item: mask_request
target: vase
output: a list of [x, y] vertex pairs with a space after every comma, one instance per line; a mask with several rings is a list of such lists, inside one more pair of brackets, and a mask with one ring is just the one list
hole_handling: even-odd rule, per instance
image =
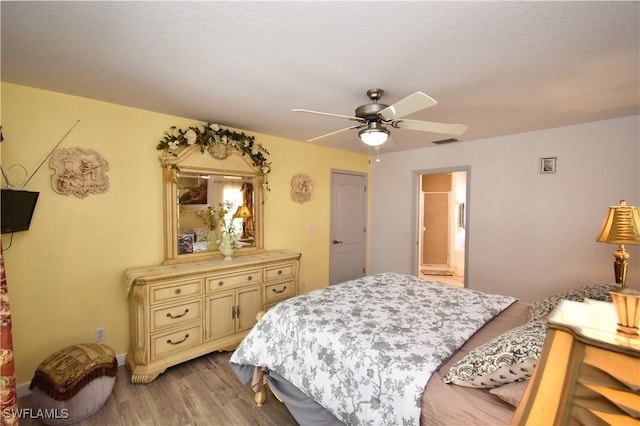
[[211, 230], [209, 233], [207, 246], [207, 250], [209, 251], [216, 250], [218, 249], [218, 245], [216, 241], [217, 239], [217, 234], [215, 230]]
[[219, 248], [221, 253], [224, 257], [224, 260], [228, 261], [232, 259], [232, 256], [235, 251], [234, 245], [233, 236], [229, 234], [225, 234], [222, 240], [222, 242]]

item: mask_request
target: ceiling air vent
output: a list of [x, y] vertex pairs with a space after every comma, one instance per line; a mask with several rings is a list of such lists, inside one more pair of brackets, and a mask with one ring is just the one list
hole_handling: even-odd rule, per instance
[[454, 138], [449, 138], [441, 140], [433, 141], [434, 144], [444, 144], [449, 143], [456, 142], [459, 140]]

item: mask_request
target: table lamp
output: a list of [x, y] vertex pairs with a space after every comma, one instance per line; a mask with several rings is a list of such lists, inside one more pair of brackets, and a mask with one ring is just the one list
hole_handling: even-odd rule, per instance
[[626, 275], [629, 257], [631, 256], [625, 251], [624, 244], [640, 245], [640, 208], [633, 206], [627, 206], [625, 200], [621, 200], [619, 206], [610, 206], [609, 211], [604, 221], [600, 232], [595, 241], [619, 245], [618, 249], [613, 255], [615, 259], [614, 268], [616, 282], [623, 288], [626, 286]]
[[614, 244], [619, 244], [618, 250], [613, 254], [615, 259], [614, 268], [616, 281], [621, 287], [621, 291], [611, 291], [612, 300], [616, 308], [618, 332], [624, 335], [638, 337], [638, 333], [640, 321], [640, 294], [636, 291], [626, 288], [626, 274], [630, 255], [625, 251], [624, 244], [640, 245], [640, 208], [632, 206], [627, 206], [625, 200], [621, 200], [619, 206], [611, 206], [602, 226], [600, 233], [596, 239], [599, 242], [604, 242]]
[[250, 209], [245, 205], [240, 205], [234, 215], [234, 217], [238, 218], [242, 218], [242, 223], [243, 231], [242, 238], [248, 238], [248, 236], [246, 230], [247, 220], [252, 217], [252, 214]]

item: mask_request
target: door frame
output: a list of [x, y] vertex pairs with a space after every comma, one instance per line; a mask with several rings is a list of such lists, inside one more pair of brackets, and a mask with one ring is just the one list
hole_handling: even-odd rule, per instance
[[420, 260], [419, 245], [421, 228], [420, 225], [421, 220], [419, 216], [421, 199], [422, 198], [421, 189], [421, 175], [430, 174], [437, 174], [457, 172], [466, 172], [465, 214], [465, 240], [464, 247], [465, 251], [464, 256], [464, 287], [468, 289], [469, 265], [469, 249], [470, 215], [471, 207], [470, 202], [471, 180], [471, 165], [464, 165], [460, 166], [455, 166], [431, 169], [413, 170], [413, 188], [414, 192], [412, 209], [413, 235], [415, 239], [415, 243], [412, 248], [412, 274], [419, 277], [418, 265]]

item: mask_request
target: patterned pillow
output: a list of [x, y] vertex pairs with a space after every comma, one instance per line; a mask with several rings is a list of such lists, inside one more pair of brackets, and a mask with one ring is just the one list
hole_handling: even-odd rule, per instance
[[493, 388], [504, 384], [528, 379], [531, 375], [541, 353], [546, 335], [547, 326], [545, 321], [534, 321], [514, 328], [508, 331], [473, 350], [466, 356], [451, 367], [443, 379], [444, 383], [451, 383], [462, 386], [481, 388]]
[[581, 302], [586, 298], [595, 300], [611, 302], [612, 300], [609, 292], [620, 288], [618, 284], [595, 284], [597, 285], [584, 286], [553, 295], [545, 298], [539, 299], [529, 306], [529, 321], [534, 321], [546, 319], [547, 315], [553, 311], [562, 299]]

